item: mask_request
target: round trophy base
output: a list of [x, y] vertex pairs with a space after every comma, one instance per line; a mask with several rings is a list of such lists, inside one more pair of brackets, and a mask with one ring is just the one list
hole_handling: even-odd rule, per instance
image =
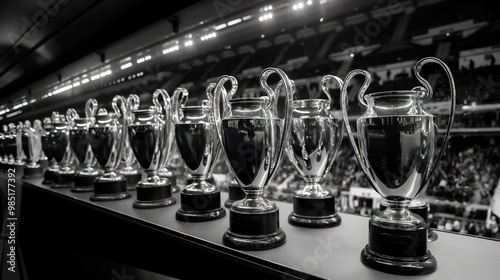
[[176, 219], [180, 221], [189, 222], [199, 222], [215, 220], [224, 217], [226, 213], [225, 209], [221, 207], [220, 196], [220, 190], [210, 193], [193, 193], [187, 192], [185, 189], [180, 192], [181, 200], [181, 207], [176, 213]]
[[171, 184], [171, 191], [172, 193], [176, 193], [180, 192], [180, 189], [178, 185], [177, 184], [177, 176], [173, 174], [170, 172], [168, 172], [168, 175], [163, 174], [159, 173], [159, 177], [165, 178], [169, 180]]
[[[151, 209], [156, 208], [165, 207], [176, 204], [176, 200], [175, 197], [171, 197], [163, 199], [150, 201], [144, 201], [136, 200], [132, 203], [134, 208], [143, 209]], [[139, 189], [140, 188], [136, 189], [139, 190]]]
[[74, 181], [74, 173], [61, 173], [55, 172], [52, 177], [52, 181], [51, 188], [68, 188], [73, 187]]
[[137, 173], [135, 174], [121, 174], [126, 177], [127, 190], [130, 191], [136, 190], [137, 188], [138, 183], [142, 180], [142, 175], [141, 173]]
[[341, 224], [341, 217], [336, 213], [335, 204], [335, 198], [331, 196], [323, 198], [310, 198], [294, 195], [293, 200], [293, 212], [289, 215], [288, 220], [290, 224], [297, 226], [311, 228], [325, 228], [337, 226]]
[[97, 176], [98, 175], [82, 175], [76, 174], [74, 180], [74, 186], [71, 191], [74, 192], [89, 192], [93, 191], [94, 183], [94, 181]]
[[43, 170], [41, 166], [37, 167], [25, 167], [24, 169], [24, 173], [22, 177], [24, 179], [39, 178], [43, 176]]
[[109, 201], [125, 199], [131, 197], [131, 194], [127, 190], [127, 186], [125, 178], [121, 180], [105, 181], [100, 181], [98, 177], [94, 182], [94, 193], [90, 197], [90, 201]]
[[233, 204], [230, 210], [230, 228], [223, 234], [223, 244], [229, 247], [241, 250], [253, 251], [266, 250], [278, 247], [282, 245], [286, 242], [286, 235], [279, 226], [279, 209], [276, 207], [270, 211], [260, 212], [244, 212], [235, 209]]
[[169, 183], [159, 185], [149, 186], [143, 186], [140, 182], [137, 188], [137, 198], [133, 205], [134, 208], [147, 209], [155, 208], [164, 207], [172, 205], [176, 203], [176, 198], [172, 197], [171, 188], [171, 184]]
[[373, 269], [383, 272], [398, 275], [404, 275], [408, 276], [428, 274], [434, 272], [437, 268], [437, 262], [434, 256], [428, 251], [424, 256], [420, 257], [410, 258], [392, 257], [378, 254], [372, 251], [368, 245], [361, 251], [361, 260], [364, 265]]
[[44, 184], [48, 185], [52, 184], [53, 177], [55, 173], [54, 171], [50, 170], [46, 170], [44, 173], [44, 181], [43, 179], [42, 184]]
[[243, 199], [246, 197], [246, 194], [238, 184], [230, 184], [228, 187], [228, 198], [225, 202], [224, 206], [227, 208], [230, 208], [235, 201]]

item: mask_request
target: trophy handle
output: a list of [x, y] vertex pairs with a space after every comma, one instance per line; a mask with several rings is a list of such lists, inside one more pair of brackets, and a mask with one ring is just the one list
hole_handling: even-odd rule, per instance
[[[420, 73], [424, 65], [428, 63], [435, 63], [441, 66], [444, 70], [448, 78], [450, 86], [451, 101], [450, 108], [450, 112], [449, 116], [446, 130], [443, 143], [442, 142], [441, 148], [429, 173], [431, 175], [434, 171], [437, 166], [438, 162], [442, 155], [447, 144], [451, 130], [454, 120], [456, 100], [456, 89], [452, 73], [449, 67], [441, 60], [437, 58], [433, 57], [427, 57], [418, 61], [414, 68], [414, 70], [416, 77], [422, 84], [425, 88], [427, 92], [427, 96], [424, 96], [422, 103], [424, 103], [431, 99], [433, 95], [433, 90], [431, 86], [426, 79], [423, 78]], [[426, 178], [424, 185], [427, 185], [428, 181], [430, 180], [431, 176], [428, 177], [430, 178]], [[425, 95], [425, 91], [423, 94]]]
[[202, 107], [205, 108], [210, 108], [210, 110], [212, 109], [213, 95], [212, 93], [214, 92], [216, 85], [216, 83], [211, 83], [207, 86], [206, 91], [207, 99], [202, 100]]
[[[219, 138], [222, 139], [222, 131], [220, 122], [225, 115], [228, 114], [230, 108], [228, 102], [234, 95], [237, 91], [238, 87], [238, 81], [234, 76], [224, 75], [219, 78], [219, 79], [215, 86], [214, 91], [213, 89], [214, 99], [212, 105], [214, 117], [215, 124]], [[228, 94], [224, 86], [227, 81], [231, 81], [231, 88]], [[222, 104], [222, 109], [221, 106], [221, 102]], [[223, 144], [221, 141], [221, 145]]]
[[268, 67], [261, 72], [259, 79], [261, 87], [269, 96], [269, 100], [268, 107], [277, 102], [277, 98], [274, 89], [273, 91], [267, 82], [268, 78], [271, 74], [277, 74], [281, 79], [282, 85], [285, 89], [285, 104], [283, 120], [283, 131], [281, 136], [281, 140], [279, 144], [277, 159], [274, 164], [271, 168], [271, 173], [269, 178], [273, 178], [278, 170], [278, 165], [280, 165], [281, 161], [286, 145], [288, 142], [287, 136], [290, 135], [291, 128], [291, 124], [293, 109], [293, 95], [295, 90], [294, 82], [290, 80], [284, 71], [278, 68]]
[[68, 108], [66, 112], [66, 117], [71, 128], [72, 125], [73, 127], [73, 123], [74, 119], [80, 118], [78, 113], [77, 112], [74, 108]]
[[176, 124], [180, 122], [181, 116], [180, 117], [181, 112], [180, 108], [186, 106], [187, 101], [189, 94], [189, 93], [186, 89], [181, 87], [177, 87], [174, 92], [173, 94], [172, 101], [172, 120], [174, 124]]
[[92, 98], [91, 98], [87, 100], [85, 107], [85, 114], [86, 118], [88, 118], [92, 120], [92, 124], [94, 121], [94, 117], [97, 112], [98, 108], [98, 103], [96, 99]]
[[320, 86], [324, 94], [327, 96], [328, 100], [328, 108], [331, 108], [333, 104], [333, 101], [330, 94], [329, 89], [327, 85], [330, 80], [335, 80], [340, 86], [341, 89], [343, 85], [343, 80], [336, 76], [327, 74], [323, 77], [320, 82]]
[[[168, 141], [166, 145], [164, 145], [164, 155], [166, 155], [160, 164], [160, 167], [166, 167], [170, 152], [174, 143], [173, 123], [172, 116], [173, 118], [172, 107], [172, 100], [169, 95], [167, 91], [163, 89], [156, 89], [153, 94], [153, 102], [159, 114], [164, 116], [165, 128], [164, 136], [166, 136], [163, 141]], [[163, 99], [163, 106], [160, 102], [159, 99], [160, 95]]]
[[60, 120], [60, 116], [59, 112], [55, 111], [53, 111], [51, 115], [51, 119], [53, 123], [61, 121]]
[[347, 133], [348, 136], [355, 155], [363, 172], [372, 186], [375, 186], [376, 181], [370, 173], [368, 168], [368, 164], [361, 155], [359, 149], [355, 140], [353, 134], [349, 121], [347, 112], [348, 96], [347, 89], [352, 78], [357, 75], [363, 75], [365, 79], [362, 86], [360, 88], [358, 94], [358, 101], [366, 107], [367, 105], [364, 95], [371, 81], [371, 75], [366, 70], [355, 69], [348, 73], [346, 77], [345, 81], [342, 86], [341, 95], [341, 102], [342, 114]]

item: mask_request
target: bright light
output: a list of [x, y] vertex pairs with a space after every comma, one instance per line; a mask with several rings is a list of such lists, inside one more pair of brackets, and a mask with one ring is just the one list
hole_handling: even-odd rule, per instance
[[218, 25], [213, 28], [216, 30], [220, 30], [227, 27], [226, 23], [224, 23], [219, 25]]
[[215, 36], [216, 38], [216, 34], [217, 33], [213, 32], [209, 34], [207, 34], [202, 36], [201, 39], [203, 41], [214, 38]]
[[327, 0], [320, 0], [320, 4], [323, 4], [327, 3]]
[[32, 99], [31, 101], [30, 99], [30, 103], [32, 103], [36, 102], [36, 99]]
[[49, 92], [48, 95], [49, 97], [53, 95], [52, 92]]
[[270, 19], [274, 16], [273, 15], [272, 13], [269, 13], [265, 15], [259, 17], [259, 21], [265, 21]]
[[121, 68], [122, 70], [128, 68], [132, 66], [132, 64], [133, 63], [129, 62], [128, 63], [121, 65]]
[[145, 60], [150, 60], [152, 57], [149, 55], [148, 54], [145, 58], [144, 56]]
[[96, 75], [90, 77], [92, 78], [90, 78], [92, 81], [100, 78], [100, 75], [98, 74]]
[[299, 2], [297, 5], [298, 8], [301, 9], [305, 6], [304, 5], [303, 2]]
[[14, 112], [6, 115], [7, 119], [8, 118], [18, 115], [22, 113], [22, 110], [21, 110]]
[[260, 10], [262, 11], [266, 11], [264, 12], [272, 10], [273, 6], [272, 8], [272, 5], [269, 5], [264, 7]]
[[179, 50], [179, 46], [178, 45], [174, 45], [176, 46], [173, 46], [169, 48], [163, 50], [163, 54], [165, 54], [175, 51]]
[[193, 41], [191, 40], [187, 41], [183, 44], [187, 47], [188, 46], [189, 46], [193, 45]]
[[74, 87], [72, 85], [68, 85], [66, 86], [65, 86], [56, 90], [53, 91], [52, 94], [55, 95], [59, 93], [63, 92], [72, 88]]
[[313, 1], [312, 3], [312, 0], [308, 0], [306, 3], [308, 4], [306, 5], [312, 5]]
[[350, 53], [350, 56], [351, 58], [354, 57], [354, 53]]
[[141, 63], [145, 61], [145, 58], [141, 58], [137, 60], [137, 63]]
[[88, 80], [90, 79], [86, 78], [82, 80], [81, 83], [84, 84], [88, 83], [90, 81]]
[[252, 18], [252, 15], [248, 15], [241, 18], [243, 19], [241, 20], [246, 21]]
[[81, 83], [79, 82], [75, 82], [74, 84], [73, 82], [73, 87], [77, 87], [81, 85]]
[[243, 21], [242, 20], [241, 18], [237, 18], [237, 19], [232, 20], [227, 23], [228, 26], [231, 26], [239, 23]]

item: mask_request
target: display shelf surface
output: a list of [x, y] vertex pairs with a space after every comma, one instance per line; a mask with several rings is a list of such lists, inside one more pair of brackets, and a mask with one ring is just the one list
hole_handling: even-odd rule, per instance
[[[280, 225], [286, 234], [286, 243], [282, 246], [274, 249], [262, 251], [241, 251], [230, 248], [222, 244], [222, 236], [229, 226], [229, 210], [224, 218], [208, 222], [192, 223], [182, 222], [175, 219], [175, 213], [180, 207], [179, 193], [174, 194], [178, 203], [170, 207], [153, 209], [136, 209], [131, 206], [137, 194], [132, 190], [132, 198], [118, 201], [96, 202], [89, 200], [90, 193], [74, 193], [67, 189], [52, 189], [48, 186], [41, 184], [42, 179], [25, 179], [23, 188], [30, 188], [46, 192], [83, 205], [100, 210], [111, 215], [137, 223], [149, 228], [155, 228], [163, 233], [208, 249], [208, 251], [228, 258], [250, 263], [259, 269], [281, 275], [281, 279], [305, 278], [312, 279], [401, 279], [406, 277], [388, 274], [373, 270], [363, 265], [360, 260], [360, 253], [368, 241], [368, 218], [341, 212], [342, 224], [336, 228], [320, 229], [303, 228], [290, 225], [287, 219], [292, 210], [292, 204], [277, 201], [280, 213]], [[412, 276], [413, 279], [486, 279], [500, 279], [500, 266], [497, 262], [500, 258], [500, 242], [488, 239], [462, 235], [440, 231], [436, 231], [439, 237], [436, 241], [428, 244], [428, 248], [438, 261], [438, 269], [433, 273], [421, 276]], [[221, 192], [221, 203], [227, 199], [227, 192]]]

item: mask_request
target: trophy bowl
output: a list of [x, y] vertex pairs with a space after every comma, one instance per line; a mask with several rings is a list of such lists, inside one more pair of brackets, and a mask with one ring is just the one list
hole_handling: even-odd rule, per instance
[[26, 163], [24, 169], [23, 178], [27, 179], [31, 178], [35, 178], [42, 177], [42, 173], [43, 171], [42, 167], [39, 163], [42, 148], [41, 143], [41, 125], [42, 125], [40, 120], [35, 120], [33, 128], [30, 121], [25, 121], [21, 138], [23, 151], [27, 158]]
[[[214, 121], [211, 92], [215, 86], [213, 82], [207, 86], [206, 92], [209, 99], [202, 100], [202, 106], [186, 106], [188, 95], [188, 91], [183, 88], [177, 88], [174, 94], [174, 111], [175, 137], [179, 152], [185, 168], [191, 177], [191, 183], [187, 185], [180, 193], [181, 203], [181, 207], [176, 213], [176, 219], [181, 221], [192, 222], [210, 221], [224, 217], [227, 213], [221, 205], [220, 191], [219, 187], [208, 181], [213, 171], [215, 164], [220, 152], [220, 146]], [[178, 102], [177, 96], [180, 96], [182, 102]]]
[[59, 166], [53, 155], [51, 144], [50, 133], [53, 129], [52, 118], [46, 117], [43, 121], [42, 131], [41, 138], [42, 149], [49, 163], [48, 167], [44, 173], [44, 179], [41, 184], [46, 184], [51, 185], [52, 183], [54, 174], [59, 170]]
[[73, 187], [74, 177], [75, 172], [71, 165], [73, 157], [72, 151], [70, 146], [69, 131], [69, 126], [64, 116], [59, 114], [58, 112], [53, 112], [52, 116], [53, 122], [53, 128], [50, 133], [50, 144], [52, 153], [60, 168], [53, 174], [51, 188], [64, 188]]
[[[431, 273], [437, 269], [437, 261], [427, 248], [428, 226], [422, 217], [408, 210], [410, 203], [427, 184], [447, 143], [455, 111], [455, 87], [451, 72], [447, 65], [437, 58], [427, 57], [418, 61], [414, 68], [415, 75], [422, 85], [409, 90], [390, 91], [365, 94], [371, 78], [367, 71], [355, 69], [349, 73], [342, 88], [341, 105], [347, 133], [359, 165], [373, 188], [380, 194], [387, 204], [386, 209], [372, 215], [369, 222], [369, 241], [361, 253], [361, 262], [371, 268], [388, 273], [402, 275], [419, 275]], [[441, 148], [437, 149], [438, 130], [436, 117], [424, 110], [423, 104], [432, 98], [432, 87], [419, 73], [426, 63], [435, 63], [442, 67], [448, 76], [451, 94], [451, 107], [447, 128]], [[350, 126], [347, 112], [348, 94], [347, 89], [352, 78], [358, 74], [363, 75], [365, 79], [358, 93], [358, 101], [368, 109], [357, 121], [357, 144]]]
[[[152, 106], [148, 109], [136, 109], [132, 111], [132, 120], [128, 127], [128, 136], [131, 148], [140, 165], [146, 173], [147, 177], [139, 182], [136, 188], [137, 194], [137, 198], [133, 205], [134, 208], [144, 208], [142, 209], [165, 207], [175, 204], [176, 200], [172, 195], [172, 190], [170, 181], [166, 178], [158, 176], [158, 171], [164, 159], [168, 156], [170, 145], [168, 140], [172, 140], [171, 134], [173, 133], [171, 118], [171, 99], [166, 91], [162, 90], [156, 90], [153, 95], [153, 102], [156, 106]], [[157, 100], [161, 96], [165, 103], [163, 105]]]
[[343, 131], [343, 122], [341, 118], [337, 118], [329, 111], [332, 105], [332, 100], [327, 85], [330, 80], [335, 80], [342, 87], [343, 81], [336, 76], [326, 75], [320, 80], [320, 85], [328, 99], [309, 99], [293, 100], [292, 126], [286, 149], [289, 160], [306, 183], [295, 191], [293, 197], [293, 212], [287, 217], [290, 224], [298, 226], [316, 228], [333, 227], [341, 224], [341, 219], [336, 210], [334, 193], [330, 190], [322, 187], [319, 183], [330, 169], [334, 161], [342, 141]]
[[[125, 117], [121, 118], [122, 122], [120, 122], [120, 118], [124, 112], [126, 112], [125, 106], [126, 102], [123, 97], [117, 95], [113, 99], [113, 108], [114, 112], [108, 113], [105, 108], [99, 108], [97, 112], [94, 116], [95, 120], [94, 124], [89, 128], [89, 139], [93, 154], [104, 171], [104, 173], [95, 179], [93, 193], [90, 197], [90, 201], [112, 201], [130, 198], [131, 194], [127, 190], [127, 182], [125, 177], [117, 172], [117, 168], [120, 162], [123, 145], [126, 123], [124, 126]], [[121, 99], [121, 107], [118, 107], [116, 99]]]
[[[243, 250], [264, 250], [273, 248], [283, 245], [286, 241], [286, 234], [279, 226], [279, 209], [274, 202], [263, 197], [264, 189], [269, 186], [276, 173], [281, 162], [285, 144], [290, 134], [290, 121], [292, 112], [293, 84], [283, 70], [271, 67], [263, 70], [259, 78], [261, 87], [267, 95], [261, 97], [233, 98], [238, 88], [238, 83], [235, 77], [224, 75], [218, 80], [214, 93], [215, 97], [213, 102], [215, 119], [218, 134], [224, 157], [234, 177], [245, 193], [246, 197], [233, 203], [230, 209], [230, 226], [223, 236], [223, 242], [226, 246]], [[267, 82], [268, 78], [271, 74], [277, 74], [283, 82], [285, 99], [283, 120], [278, 117], [276, 90], [270, 87]], [[226, 93], [224, 85], [227, 81], [231, 82], [230, 91]]]

